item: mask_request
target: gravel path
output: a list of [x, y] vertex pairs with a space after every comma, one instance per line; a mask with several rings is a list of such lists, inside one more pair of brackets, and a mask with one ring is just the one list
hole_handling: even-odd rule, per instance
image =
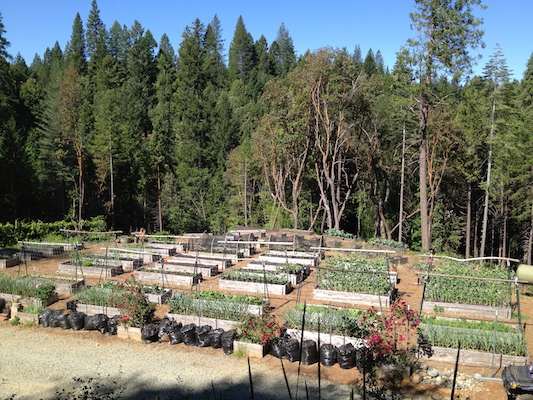
[[[23, 326], [11, 327], [8, 322], [1, 322], [0, 327], [0, 398], [29, 399], [121, 398], [128, 399], [215, 399], [214, 391], [217, 399], [250, 399], [250, 390], [247, 359], [225, 356], [222, 350], [206, 348], [189, 348], [183, 344], [171, 346], [167, 343], [149, 344], [102, 335], [97, 332], [63, 331], [58, 328], [27, 327]], [[255, 399], [289, 399], [282, 372], [280, 367], [275, 371], [268, 365], [258, 360], [250, 359]], [[322, 399], [350, 399], [351, 386], [322, 382]], [[307, 381], [311, 398], [318, 398], [317, 382], [312, 379]], [[305, 378], [301, 378], [298, 398], [305, 398]], [[290, 376], [292, 398], [296, 396], [296, 376]], [[83, 386], [89, 395], [83, 395]]]

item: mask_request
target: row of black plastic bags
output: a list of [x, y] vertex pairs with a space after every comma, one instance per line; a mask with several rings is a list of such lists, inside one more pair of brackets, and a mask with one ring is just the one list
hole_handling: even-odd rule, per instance
[[[325, 343], [318, 346], [314, 340], [305, 340], [301, 342], [284, 331], [281, 336], [273, 339], [269, 345], [269, 354], [278, 358], [287, 360], [292, 363], [300, 361], [304, 365], [311, 365], [319, 362], [326, 367], [330, 367], [338, 363], [342, 369], [350, 369], [356, 367], [362, 371], [368, 356], [365, 346], [356, 348], [352, 343], [347, 343], [338, 347], [332, 344]], [[166, 334], [171, 345], [183, 343], [188, 346], [220, 348], [228, 355], [234, 352], [235, 330], [226, 331], [220, 328], [213, 329], [210, 325], [183, 324], [165, 318], [158, 324], [148, 324], [141, 328], [141, 339], [146, 343], [159, 343]], [[44, 309], [38, 316], [40, 324], [44, 327], [59, 327], [63, 329], [84, 330], [96, 330], [103, 334], [116, 335], [119, 322], [119, 315], [110, 318], [103, 314], [87, 315], [82, 312], [65, 313], [61, 310]]]

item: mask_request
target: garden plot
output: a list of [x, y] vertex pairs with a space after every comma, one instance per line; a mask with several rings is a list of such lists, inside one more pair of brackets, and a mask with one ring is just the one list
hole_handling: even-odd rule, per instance
[[[305, 325], [303, 333], [303, 340], [314, 340], [315, 342], [328, 343], [338, 346], [351, 343], [357, 348], [364, 346], [364, 337], [368, 334], [359, 323], [359, 319], [365, 314], [363, 310], [324, 306], [307, 305], [305, 312]], [[288, 309], [283, 313], [284, 325], [291, 337], [302, 338], [302, 332], [301, 328], [303, 319], [304, 309], [304, 304], [298, 304], [293, 308]]]
[[186, 253], [178, 255], [180, 256], [185, 256], [197, 258], [214, 260], [221, 261], [225, 261], [228, 263], [224, 269], [230, 266], [239, 262], [243, 257], [242, 255], [233, 254], [229, 253], [214, 253], [199, 251], [193, 251]]
[[106, 250], [114, 255], [112, 257], [124, 258], [133, 257], [137, 257], [141, 258], [144, 263], [152, 263], [161, 260], [161, 255], [158, 253], [146, 250], [140, 251], [142, 250], [125, 249], [117, 248], [102, 248], [102, 250]]
[[179, 272], [179, 271], [191, 273], [201, 273], [202, 277], [209, 276], [213, 276], [218, 274], [218, 265], [205, 265], [201, 263], [197, 263], [191, 262], [188, 263], [180, 261], [176, 261], [171, 259], [165, 259], [164, 266], [165, 271], [174, 271]]
[[262, 297], [242, 295], [224, 294], [214, 291], [208, 291], [204, 292], [186, 293], [175, 292], [173, 298], [168, 301], [169, 311], [166, 315], [169, 319], [185, 324], [194, 323], [199, 326], [204, 325], [209, 325], [215, 328], [221, 328], [225, 330], [230, 330], [246, 315], [260, 315], [265, 302]]
[[287, 273], [283, 273], [266, 271], [248, 271], [240, 269], [230, 273], [226, 273], [219, 282], [219, 288], [223, 289], [250, 292], [261, 294], [266, 294], [287, 295], [291, 290], [291, 285], [289, 277]]
[[145, 268], [147, 267], [139, 269], [136, 273], [136, 279], [142, 283], [151, 283], [166, 286], [184, 286], [182, 285], [192, 286], [197, 284], [201, 281], [202, 277], [201, 273], [178, 271], [170, 271], [159, 268]]
[[313, 291], [313, 297], [316, 299], [376, 306], [383, 306], [388, 307], [390, 303], [390, 296], [393, 288], [394, 276], [391, 280], [391, 274], [385, 258], [378, 258], [368, 259], [357, 257], [351, 257], [343, 258], [331, 257], [326, 259], [325, 266], [318, 269], [317, 274], [317, 284]]
[[32, 280], [37, 284], [51, 284], [55, 286], [55, 293], [62, 295], [69, 295], [74, 293], [78, 290], [85, 285], [85, 280], [82, 278], [69, 277], [54, 275], [32, 275], [27, 277]]
[[123, 274], [124, 272], [121, 266], [104, 265], [104, 264], [99, 265], [97, 264], [86, 265], [78, 264], [70, 262], [59, 263], [58, 269], [58, 273], [61, 274], [71, 276], [77, 276], [81, 275], [87, 277], [111, 277]]
[[193, 250], [195, 251], [225, 255], [234, 255], [239, 258], [248, 257], [254, 254], [255, 249], [250, 242], [241, 241], [239, 235], [223, 235], [219, 236], [208, 234], [203, 234], [196, 238], [191, 238], [193, 245]]
[[51, 257], [63, 254], [65, 251], [66, 246], [73, 246], [70, 244], [50, 243], [44, 242], [29, 242], [21, 241], [21, 252], [26, 253], [38, 253], [44, 257]]
[[143, 259], [139, 257], [135, 258], [134, 256], [126, 257], [116, 257], [116, 253], [111, 257], [103, 257], [100, 255], [92, 255], [86, 256], [82, 258], [82, 262], [87, 261], [99, 265], [104, 265], [121, 267], [126, 272], [131, 272], [139, 268], [143, 265]]
[[16, 265], [20, 264], [20, 259], [15, 251], [12, 251], [14, 252], [3, 250], [5, 251], [0, 252], [0, 268], [8, 268], [13, 267]]
[[[459, 344], [461, 348], [462, 364], [474, 366], [489, 366], [494, 359], [498, 363], [497, 367], [503, 367], [509, 362], [525, 364], [527, 360], [527, 353], [523, 333], [511, 326], [498, 322], [467, 321], [463, 319], [459, 320], [445, 320], [432, 317], [422, 318], [422, 322], [418, 329], [424, 341], [430, 344], [435, 352], [431, 359], [442, 362], [454, 362]], [[503, 366], [499, 364], [505, 359]]]
[[167, 258], [168, 262], [177, 263], [183, 263], [187, 264], [196, 263], [204, 265], [209, 265], [216, 266], [218, 270], [224, 270], [228, 268], [232, 265], [231, 261], [228, 259], [222, 259], [203, 257], [197, 257], [192, 254], [182, 254]]
[[266, 271], [279, 273], [283, 273], [287, 274], [290, 281], [291, 285], [295, 286], [302, 281], [309, 275], [310, 271], [310, 267], [294, 264], [277, 264], [255, 261], [253, 261], [242, 267], [240, 269], [244, 271], [249, 271], [259, 273]]
[[311, 254], [306, 256], [292, 256], [288, 254], [276, 254], [268, 253], [266, 254], [260, 254], [259, 259], [267, 263], [280, 264], [293, 264], [306, 265], [312, 267], [317, 267], [319, 259], [317, 256]]
[[325, 254], [324, 250], [319, 250], [308, 252], [303, 251], [287, 250], [270, 250], [269, 249], [268, 254], [277, 256], [298, 257], [302, 257], [306, 258], [311, 256], [314, 257], [318, 257], [319, 259], [323, 259]]
[[437, 309], [446, 314], [469, 315], [487, 318], [493, 318], [497, 315], [501, 318], [511, 318], [511, 306], [514, 281], [509, 280], [509, 271], [505, 267], [498, 265], [472, 265], [455, 262], [445, 262], [433, 268], [427, 277], [422, 308], [422, 312], [431, 313]]

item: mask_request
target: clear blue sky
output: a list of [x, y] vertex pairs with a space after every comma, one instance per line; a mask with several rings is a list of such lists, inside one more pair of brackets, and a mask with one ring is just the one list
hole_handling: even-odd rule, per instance
[[[263, 34], [270, 45], [275, 38], [282, 22], [288, 29], [298, 55], [325, 46], [344, 48], [351, 52], [358, 43], [364, 57], [370, 48], [375, 52], [380, 49], [387, 66], [393, 68], [397, 51], [416, 33], [411, 30], [409, 14], [413, 9], [414, 0], [332, 0], [328, 2], [315, 0], [256, 1], [210, 0], [98, 0], [100, 15], [108, 30], [115, 21], [129, 27], [137, 19], [145, 29], [149, 29], [157, 41], [166, 32], [176, 52], [182, 39], [183, 29], [197, 18], [206, 25], [217, 15], [222, 25], [226, 53], [230, 44], [238, 17], [242, 15], [246, 27], [256, 41]], [[7, 39], [11, 44], [7, 51], [14, 56], [19, 52], [30, 65], [36, 53], [42, 56], [47, 47], [52, 47], [57, 40], [63, 50], [70, 38], [73, 20], [78, 11], [85, 24], [91, 7], [91, 0], [1, 0], [0, 6]], [[533, 13], [533, 0], [483, 0], [489, 9], [477, 11], [477, 15], [484, 19], [484, 24], [486, 48], [479, 51], [483, 56], [474, 71], [479, 74], [498, 42], [515, 79], [521, 79], [528, 60], [533, 52], [533, 29], [530, 24]]]

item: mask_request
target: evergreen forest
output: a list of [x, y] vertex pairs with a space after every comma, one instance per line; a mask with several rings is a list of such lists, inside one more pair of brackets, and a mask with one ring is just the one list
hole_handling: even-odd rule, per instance
[[479, 76], [471, 74], [476, 48], [483, 45], [482, 19], [475, 17], [482, 0], [446, 1], [414, 0], [413, 37], [398, 51], [394, 66], [385, 66], [380, 51], [326, 47], [297, 56], [288, 28], [282, 23], [273, 42], [251, 36], [242, 17], [237, 20], [231, 43], [224, 43], [221, 24], [216, 15], [209, 23], [196, 19], [183, 29], [181, 42], [172, 44], [166, 34], [157, 39], [137, 20], [130, 26], [103, 23], [96, 0], [86, 21], [74, 15], [71, 38], [63, 50], [57, 42], [29, 62], [9, 53], [9, 34], [0, 20], [0, 224], [21, 221], [73, 221], [82, 229], [83, 222], [95, 217], [104, 218], [109, 229], [130, 231], [144, 227], [150, 232], [225, 232], [238, 226], [302, 229], [320, 233], [330, 230], [342, 231], [363, 239], [380, 238], [406, 243], [411, 249], [440, 251], [467, 256], [513, 256], [531, 264], [533, 233], [533, 56], [529, 59], [522, 80], [511, 79], [503, 49], [496, 47]]

